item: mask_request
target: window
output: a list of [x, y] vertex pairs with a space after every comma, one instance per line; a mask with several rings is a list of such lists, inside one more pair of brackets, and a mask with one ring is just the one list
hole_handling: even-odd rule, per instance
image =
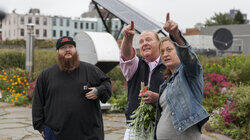
[[32, 17], [28, 17], [28, 23], [32, 23]]
[[83, 23], [80, 23], [80, 29], [83, 29]]
[[39, 36], [39, 29], [36, 29], [36, 36]]
[[94, 23], [91, 23], [91, 29], [94, 29]]
[[86, 24], [86, 29], [90, 28], [89, 27], [89, 24], [87, 22]]
[[43, 37], [47, 37], [47, 30], [45, 28], [43, 31]]
[[60, 33], [60, 37], [64, 36], [63, 35], [63, 31], [61, 29]]
[[63, 26], [63, 19], [60, 19], [60, 26]]
[[45, 16], [43, 19], [43, 25], [47, 25], [47, 18]]
[[77, 29], [77, 23], [76, 21], [74, 25], [75, 29]]
[[39, 25], [39, 17], [36, 17], [35, 23], [37, 24], [35, 25]]
[[66, 36], [69, 36], [69, 31], [67, 31], [66, 34]]
[[70, 22], [69, 19], [67, 19], [66, 24], [68, 26], [70, 26]]
[[25, 32], [24, 29], [21, 29], [20, 35], [23, 36], [24, 36]]
[[53, 37], [56, 37], [56, 30], [53, 30]]
[[52, 21], [53, 26], [56, 26], [56, 18], [53, 18]]
[[78, 33], [74, 33], [74, 36], [78, 35], [76, 34]]

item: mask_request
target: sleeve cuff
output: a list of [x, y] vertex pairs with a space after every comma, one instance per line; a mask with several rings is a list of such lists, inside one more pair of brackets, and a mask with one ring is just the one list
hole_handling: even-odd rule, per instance
[[95, 86], [92, 92], [97, 96], [98, 96], [98, 90]]
[[185, 43], [184, 47], [183, 45], [179, 45], [173, 37], [174, 36], [170, 35], [170, 38], [173, 42], [175, 46], [182, 48], [190, 48], [190, 45], [183, 36], [184, 35], [180, 32], [182, 31], [179, 31], [181, 37], [184, 41]]

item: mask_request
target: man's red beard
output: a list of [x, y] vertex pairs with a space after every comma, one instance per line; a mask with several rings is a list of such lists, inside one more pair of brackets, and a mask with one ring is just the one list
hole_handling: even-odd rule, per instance
[[72, 55], [72, 57], [68, 59], [68, 57], [66, 60], [65, 55], [69, 53], [67, 53], [63, 55], [57, 54], [57, 57], [60, 70], [64, 71], [69, 73], [76, 69], [79, 65], [80, 62], [78, 53], [76, 51], [76, 53]]

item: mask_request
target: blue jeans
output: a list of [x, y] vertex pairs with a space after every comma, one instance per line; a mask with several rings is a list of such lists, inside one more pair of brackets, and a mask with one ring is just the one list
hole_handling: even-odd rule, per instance
[[56, 138], [51, 128], [47, 126], [45, 126], [44, 131], [44, 135], [45, 135], [44, 139], [47, 140], [56, 140]]

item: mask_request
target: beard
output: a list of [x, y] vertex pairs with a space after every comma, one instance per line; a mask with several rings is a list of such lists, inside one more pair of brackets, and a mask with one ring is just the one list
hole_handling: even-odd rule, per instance
[[70, 54], [73, 56], [70, 58], [65, 58], [65, 55], [69, 54], [69, 53], [65, 53], [64, 55], [57, 54], [58, 65], [59, 65], [60, 70], [64, 71], [68, 73], [70, 73], [78, 67], [80, 62], [78, 53], [76, 51], [76, 53], [72, 55], [71, 52]]

